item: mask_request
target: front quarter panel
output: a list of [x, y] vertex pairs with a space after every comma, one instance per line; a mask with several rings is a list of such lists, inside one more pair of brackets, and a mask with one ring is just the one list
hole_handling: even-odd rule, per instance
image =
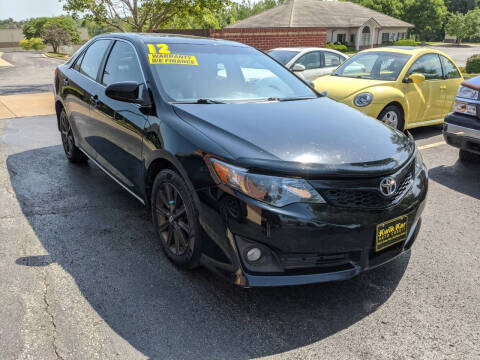
[[[399, 89], [393, 86], [377, 86], [372, 88], [368, 88], [356, 93], [349, 97], [342, 102], [372, 117], [378, 118], [382, 110], [388, 105], [393, 103], [397, 103], [401, 105], [405, 115], [407, 114], [408, 110], [408, 105], [406, 101], [404, 93]], [[358, 107], [354, 104], [354, 100], [356, 96], [360, 94], [367, 92], [373, 94], [373, 100], [371, 104], [367, 106], [362, 108]]]

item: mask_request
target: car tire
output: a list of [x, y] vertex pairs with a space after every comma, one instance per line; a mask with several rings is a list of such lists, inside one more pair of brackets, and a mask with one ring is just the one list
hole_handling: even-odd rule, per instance
[[389, 105], [382, 111], [378, 117], [378, 120], [382, 121], [388, 125], [397, 129], [398, 130], [403, 131], [405, 130], [404, 115], [402, 110], [396, 105]]
[[66, 113], [64, 109], [61, 110], [59, 121], [59, 126], [61, 134], [62, 142], [65, 154], [68, 160], [73, 163], [84, 163], [88, 161], [88, 157], [75, 145], [75, 141], [70, 122]]
[[187, 269], [192, 269], [198, 266], [202, 248], [201, 227], [198, 220], [198, 211], [195, 205], [192, 193], [183, 179], [178, 173], [170, 169], [166, 169], [159, 172], [156, 177], [153, 185], [151, 201], [152, 216], [153, 222], [157, 236], [167, 257], [177, 266]]
[[475, 154], [461, 149], [459, 152], [459, 158], [461, 162], [480, 162], [480, 155]]

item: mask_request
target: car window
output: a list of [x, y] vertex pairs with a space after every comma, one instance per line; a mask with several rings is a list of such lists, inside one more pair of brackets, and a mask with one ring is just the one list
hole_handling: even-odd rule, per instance
[[110, 40], [98, 40], [89, 46], [84, 56], [80, 66], [80, 72], [90, 78], [96, 80], [98, 72], [106, 51], [110, 43]]
[[299, 51], [283, 50], [272, 50], [268, 52], [269, 57], [270, 56], [282, 64], [285, 65], [292, 60], [295, 56], [299, 54]]
[[295, 64], [300, 64], [304, 66], [305, 66], [306, 70], [317, 69], [321, 67], [321, 52], [319, 51], [312, 51], [302, 56], [297, 60]]
[[207, 99], [225, 102], [247, 102], [262, 101], [274, 98], [282, 99], [304, 97], [317, 98], [316, 94], [296, 76], [264, 53], [248, 47], [183, 44], [146, 44], [145, 50], [149, 57], [149, 63], [159, 85], [165, 92], [172, 102], [194, 102], [200, 99]]
[[395, 81], [407, 62], [410, 58], [410, 55], [390, 52], [374, 52], [370, 51], [368, 52], [360, 53], [345, 61], [334, 73], [335, 76], [349, 77], [353, 78], [370, 79], [390, 81]]
[[139, 62], [134, 48], [128, 43], [121, 41], [117, 41], [113, 47], [108, 58], [104, 71], [102, 83], [106, 86], [115, 83], [127, 81], [134, 81], [140, 84], [144, 82]]
[[441, 56], [442, 63], [444, 68], [445, 76], [448, 79], [456, 79], [461, 77], [460, 73], [456, 67], [450, 60], [443, 56]]
[[414, 73], [424, 74], [426, 80], [439, 80], [443, 79], [443, 74], [439, 56], [436, 54], [428, 54], [420, 57], [411, 67], [406, 76], [408, 76]]
[[75, 69], [73, 70], [80, 71], [80, 66], [82, 61], [85, 54], [85, 52], [83, 52], [77, 59], [73, 68]]
[[324, 52], [324, 66], [327, 67], [335, 67], [340, 65], [342, 61], [341, 57], [337, 54], [329, 52]]

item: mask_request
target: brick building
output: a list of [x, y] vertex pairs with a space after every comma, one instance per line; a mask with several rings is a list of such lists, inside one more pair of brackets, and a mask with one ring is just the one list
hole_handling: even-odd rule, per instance
[[372, 47], [390, 43], [407, 37], [408, 30], [414, 26], [408, 23], [348, 1], [324, 0], [287, 0], [284, 4], [273, 8], [256, 15], [240, 21], [219, 30], [200, 30], [187, 33], [242, 42], [263, 50], [281, 47], [302, 46], [325, 47], [328, 42], [345, 44], [360, 49]]

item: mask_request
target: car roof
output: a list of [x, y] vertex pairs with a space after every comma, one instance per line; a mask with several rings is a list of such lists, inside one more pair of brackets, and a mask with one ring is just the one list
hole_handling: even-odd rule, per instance
[[361, 52], [392, 52], [405, 54], [412, 55], [419, 55], [427, 53], [435, 53], [439, 54], [446, 55], [446, 54], [438, 50], [427, 46], [423, 47], [422, 46], [418, 47], [410, 46], [390, 46], [386, 47], [373, 48], [365, 50]]
[[223, 45], [241, 47], [249, 47], [249, 46], [238, 42], [219, 39], [200, 37], [187, 35], [156, 33], [108, 33], [99, 35], [95, 38], [115, 38], [124, 39], [136, 42], [148, 43], [161, 42], [167, 44], [179, 44], [212, 45]]

